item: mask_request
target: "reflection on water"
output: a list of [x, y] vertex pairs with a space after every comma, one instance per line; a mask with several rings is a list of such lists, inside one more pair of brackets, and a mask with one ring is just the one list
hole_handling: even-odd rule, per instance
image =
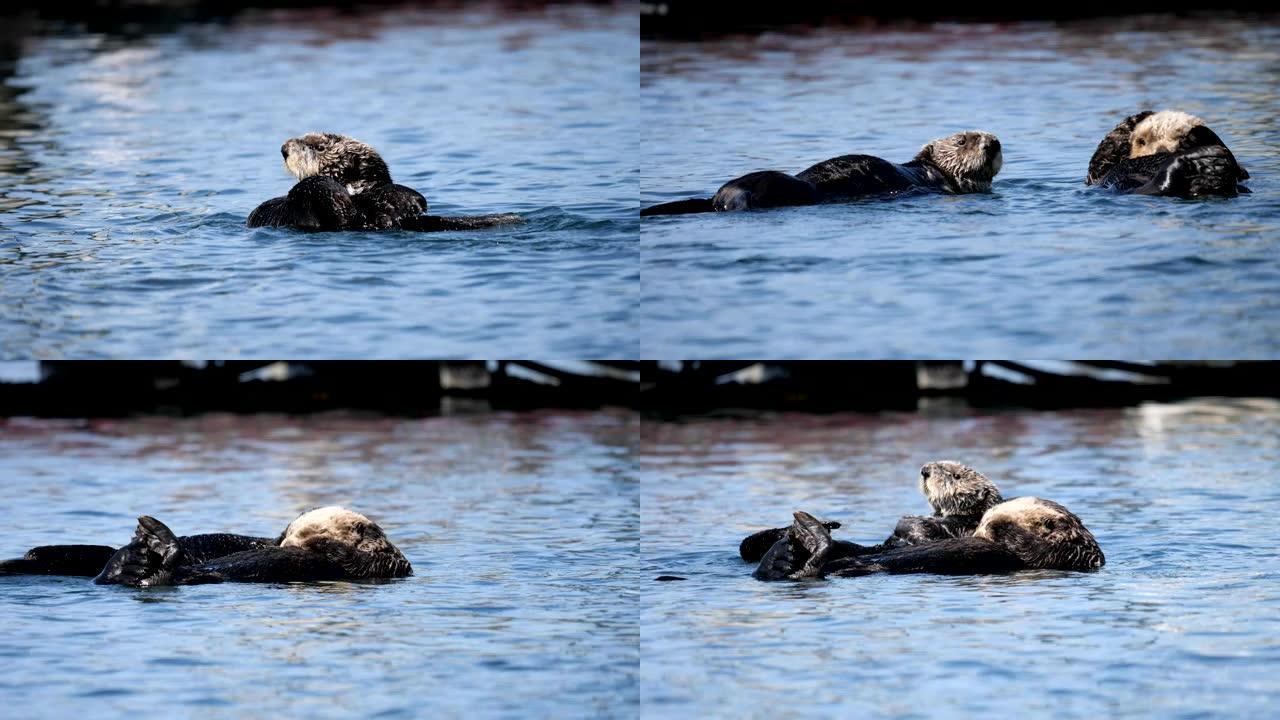
[[[685, 576], [686, 582], [648, 583], [642, 597], [642, 702], [662, 712], [760, 717], [763, 708], [794, 707], [800, 712], [851, 716], [967, 717], [1014, 710], [1078, 717], [1113, 716], [1136, 708], [1160, 716], [1265, 714], [1280, 696], [1268, 670], [1279, 659], [1280, 543], [1267, 528], [1280, 507], [1280, 484], [1269, 481], [1280, 458], [1280, 405], [1272, 401], [1208, 399], [1125, 410], [977, 413], [951, 417], [908, 415], [764, 416], [756, 420], [647, 423], [642, 426], [643, 572]], [[997, 577], [881, 576], [803, 583], [760, 583], [736, 556], [737, 542], [750, 531], [787, 522], [794, 508], [845, 522], [836, 535], [867, 543], [882, 540], [898, 516], [929, 511], [917, 488], [918, 467], [930, 459], [966, 460], [996, 481], [1007, 496], [1035, 495], [1060, 501], [1082, 517], [1107, 554], [1107, 566], [1093, 574], [1040, 571]]]
[[[641, 204], [709, 195], [723, 182], [755, 169], [796, 171], [837, 154], [866, 153], [905, 163], [930, 139], [973, 127], [992, 131], [1002, 140], [1004, 163], [991, 195], [931, 196], [754, 213], [651, 218], [642, 223], [643, 287], [640, 310], [649, 353], [661, 357], [853, 357], [991, 356], [1035, 346], [1041, 356], [1268, 357], [1277, 346], [1275, 242], [1280, 236], [1280, 137], [1275, 126], [1280, 94], [1273, 79], [1280, 64], [1280, 24], [1273, 18], [1236, 19], [1146, 17], [1067, 23], [1007, 23], [817, 29], [701, 42], [646, 41], [642, 44], [641, 103], [645, 137]], [[1118, 121], [1141, 108], [1179, 108], [1203, 117], [1251, 172], [1253, 194], [1232, 200], [1196, 202], [1106, 195], [1082, 186], [1087, 162], [1098, 142]]]
[[639, 517], [634, 473], [635, 421], [629, 414], [551, 412], [410, 421], [329, 416], [306, 419], [213, 416], [192, 420], [157, 419], [76, 423], [11, 421], [0, 430], [0, 468], [10, 511], [0, 555], [11, 558], [34, 544], [63, 542], [124, 543], [139, 513], [154, 514], [179, 532], [226, 531], [274, 535], [303, 509], [334, 502], [357, 508], [377, 520], [415, 566], [415, 577], [387, 583], [322, 583], [298, 585], [220, 585], [146, 590], [95, 586], [80, 578], [0, 577], [0, 613], [23, 632], [0, 638], [0, 655], [7, 667], [0, 690], [11, 703], [48, 716], [125, 716], [165, 706], [186, 714], [214, 706], [234, 715], [330, 716], [335, 713], [403, 717], [472, 715], [634, 717], [638, 711], [637, 543]]
[[[589, 357], [633, 356], [634, 338], [626, 332], [637, 272], [634, 104], [638, 86], [636, 15], [622, 6], [570, 5], [509, 11], [498, 3], [449, 8], [373, 7], [361, 10], [299, 9], [248, 12], [216, 21], [179, 24], [151, 34], [52, 33], [25, 41], [0, 89], [0, 174], [11, 177], [0, 189], [0, 260], [9, 281], [0, 287], [0, 357], [310, 356], [375, 357], [490, 355]], [[517, 212], [528, 220], [518, 227], [482, 232], [309, 234], [243, 226], [256, 204], [287, 192], [294, 180], [282, 168], [279, 146], [286, 138], [315, 130], [346, 133], [378, 148], [396, 181], [422, 191], [436, 214]]]

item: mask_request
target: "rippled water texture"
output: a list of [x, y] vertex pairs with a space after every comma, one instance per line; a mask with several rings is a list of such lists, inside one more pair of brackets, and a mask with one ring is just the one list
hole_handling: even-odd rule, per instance
[[[669, 572], [689, 578], [684, 582], [650, 582], [642, 597], [642, 703], [657, 716], [711, 713], [733, 717], [1171, 717], [1266, 716], [1280, 699], [1273, 672], [1280, 655], [1280, 544], [1272, 525], [1280, 504], [1274, 469], [1280, 458], [1280, 407], [1271, 401], [1198, 401], [1120, 411], [804, 417], [646, 425], [642, 428], [643, 568], [649, 578]], [[877, 576], [798, 583], [760, 583], [737, 555], [737, 542], [750, 531], [786, 523], [795, 508], [847, 523], [836, 536], [868, 543], [883, 541], [899, 515], [929, 512], [916, 486], [920, 464], [945, 457], [965, 460], [992, 478], [1007, 496], [1035, 495], [1061, 501], [1085, 521], [1108, 558], [1097, 573], [1034, 571], [989, 577]]]
[[213, 417], [187, 421], [148, 420], [67, 425], [15, 422], [0, 430], [0, 476], [4, 477], [6, 520], [0, 539], [0, 556], [12, 557], [32, 545], [58, 542], [123, 543], [129, 539], [137, 514], [152, 513], [180, 533], [210, 531], [276, 534], [302, 509], [338, 502], [363, 511], [379, 522], [416, 568], [414, 577], [389, 583], [229, 584], [143, 590], [93, 585], [85, 578], [0, 577], [0, 612], [8, 629], [0, 639], [0, 696], [23, 717], [138, 717], [152, 715], [234, 717], [635, 717], [638, 712], [637, 544], [638, 500], [634, 475], [635, 419], [627, 414], [534, 414], [406, 421], [331, 417], [306, 420]]
[[[830, 29], [700, 42], [645, 41], [642, 45], [643, 204], [712, 194], [723, 181], [757, 169], [796, 171], [834, 155], [862, 152], [905, 163], [929, 140], [966, 128], [985, 128], [1001, 137], [1005, 162], [991, 195], [935, 196], [736, 214], [648, 218], [642, 223], [642, 299], [639, 323], [654, 357], [797, 357], [994, 355], [1034, 348], [1044, 356], [1213, 357], [1273, 356], [1280, 347], [1280, 276], [1275, 261], [1280, 239], [1280, 100], [1275, 79], [1280, 68], [1280, 25], [1276, 21], [1145, 18], [1064, 24], [943, 25], [913, 29]], [[1098, 141], [1120, 120], [1139, 109], [1169, 107], [1198, 114], [1224, 139], [1251, 174], [1254, 194], [1230, 200], [1185, 201], [1104, 194], [1082, 185], [1087, 163]]]
[[[19, 58], [1, 63], [0, 204], [0, 355], [9, 357], [298, 356], [386, 357], [528, 355], [575, 357], [635, 356], [632, 314], [637, 292], [636, 127], [638, 24], [633, 7], [570, 7], [509, 11], [474, 5], [455, 10], [373, 9], [357, 13], [317, 10], [245, 12], [232, 18], [126, 37], [79, 33], [43, 35], [24, 42]], [[386, 158], [396, 181], [422, 191], [436, 214], [520, 213], [528, 220], [523, 226], [477, 232], [304, 234], [292, 230], [246, 229], [243, 221], [258, 202], [287, 193], [293, 181], [281, 166], [281, 141], [311, 130], [339, 131], [370, 143]]]

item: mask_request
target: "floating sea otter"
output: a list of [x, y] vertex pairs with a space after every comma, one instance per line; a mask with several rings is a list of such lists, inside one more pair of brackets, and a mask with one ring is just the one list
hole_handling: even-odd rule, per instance
[[826, 527], [807, 513], [798, 511], [786, 537], [778, 541], [761, 560], [754, 576], [763, 580], [797, 579], [830, 576], [858, 576], [882, 572], [893, 573], [978, 574], [1001, 573], [1022, 569], [1093, 570], [1102, 566], [1106, 560], [1092, 535], [1077, 516], [1058, 503], [1033, 497], [1021, 497], [1000, 504], [987, 511], [973, 535], [945, 539], [857, 556], [833, 556], [834, 544]]
[[792, 527], [763, 531], [750, 536], [740, 545], [740, 555], [749, 562], [760, 561], [754, 576], [765, 580], [796, 579], [831, 575], [850, 576], [881, 572], [900, 573], [981, 574], [1034, 568], [1047, 569], [1091, 570], [1103, 565], [1104, 557], [1096, 542], [1079, 518], [1057, 503], [1028, 496], [1004, 501], [997, 487], [979, 472], [959, 463], [945, 461], [926, 464], [921, 471], [920, 488], [936, 511], [934, 516], [910, 516], [902, 518], [891, 537], [877, 547], [832, 540], [830, 532], [839, 523], [824, 523], [805, 512], [795, 512]]
[[1223, 141], [1197, 117], [1178, 111], [1164, 110], [1158, 112], [1144, 111], [1126, 118], [1101, 141], [1090, 161], [1085, 182], [1124, 193], [1181, 197], [1232, 196], [1251, 191], [1239, 183], [1249, 178], [1249, 173], [1241, 167]]
[[[869, 554], [892, 548], [973, 534], [986, 510], [1002, 502], [1003, 498], [995, 484], [975, 469], [955, 461], [939, 461], [926, 464], [921, 469], [919, 484], [921, 491], [934, 510], [933, 516], [905, 516], [900, 519], [892, 534], [881, 545], [865, 546], [845, 541], [834, 541], [833, 553], [850, 556]], [[758, 532], [744, 539], [739, 548], [741, 557], [748, 562], [757, 563], [771, 547], [792, 528], [775, 528]], [[839, 528], [841, 523], [831, 522], [825, 524], [829, 530]]]
[[681, 214], [805, 205], [846, 200], [875, 195], [893, 195], [912, 190], [924, 190], [947, 193], [990, 192], [992, 180], [1002, 167], [1001, 143], [992, 133], [968, 130], [929, 142], [907, 163], [897, 164], [869, 155], [845, 155], [821, 162], [793, 176], [779, 171], [754, 172], [732, 180], [721, 187], [712, 199], [698, 198], [659, 204], [641, 210], [641, 216]]
[[249, 215], [248, 227], [286, 227], [314, 231], [398, 229], [420, 231], [468, 230], [521, 222], [521, 217], [513, 214], [450, 217], [426, 215], [427, 203], [424, 197], [413, 189], [393, 183], [386, 163], [372, 147], [348, 137], [332, 133], [310, 133], [287, 140], [281, 147], [285, 168], [299, 180], [286, 196], [266, 200]]
[[140, 586], [195, 584], [223, 582], [278, 582], [391, 578], [411, 576], [413, 568], [378, 525], [362, 514], [332, 505], [301, 514], [277, 539], [229, 534], [211, 534], [177, 537], [162, 523], [148, 516], [141, 516], [132, 542], [117, 550], [108, 546], [80, 545], [42, 546], [30, 550], [23, 558], [0, 562], [0, 574], [36, 574], [94, 576], [95, 583]]

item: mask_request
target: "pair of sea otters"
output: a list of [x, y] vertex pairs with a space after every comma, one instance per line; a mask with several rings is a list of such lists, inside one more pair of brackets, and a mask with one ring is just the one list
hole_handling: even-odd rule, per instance
[[307, 231], [382, 230], [394, 229], [424, 232], [478, 229], [521, 222], [520, 216], [508, 213], [477, 216], [445, 216], [427, 215], [427, 201], [419, 192], [393, 182], [387, 164], [372, 147], [349, 137], [332, 133], [309, 133], [286, 141], [281, 148], [285, 169], [299, 180], [287, 195], [264, 202], [251, 213], [247, 221], [249, 227], [288, 227]]
[[120, 549], [96, 545], [57, 545], [32, 548], [22, 558], [0, 561], [0, 574], [38, 574], [94, 577], [94, 583], [141, 587], [232, 582], [285, 582], [338, 580], [369, 580], [412, 576], [411, 564], [386, 536], [383, 530], [366, 516], [341, 507], [329, 506], [302, 513], [276, 538], [219, 533], [177, 537], [166, 525], [149, 516], [141, 516], [132, 541]]
[[995, 484], [976, 470], [958, 462], [944, 461], [927, 463], [921, 470], [920, 489], [934, 510], [934, 515], [901, 517], [893, 533], [880, 545], [868, 546], [832, 539], [831, 534], [841, 523], [819, 521], [807, 512], [795, 512], [792, 526], [760, 531], [743, 540], [738, 551], [745, 562], [759, 563], [754, 576], [762, 580], [792, 580], [833, 576], [859, 576], [877, 573], [928, 573], [958, 575], [1004, 573], [1022, 569], [1095, 570], [1106, 562], [1100, 547], [1080, 518], [1058, 503], [1030, 496], [1005, 501]]
[[[776, 171], [753, 172], [725, 183], [712, 198], [697, 198], [660, 204], [642, 209], [641, 216], [755, 209], [845, 201], [870, 196], [886, 196], [921, 190], [954, 194], [988, 192], [1003, 163], [1001, 144], [994, 134], [982, 131], [965, 131], [927, 143], [911, 161], [900, 165], [869, 155], [846, 155], [824, 161], [794, 175]], [[1251, 192], [1239, 183], [1250, 176], [1218, 136], [1201, 119], [1180, 111], [1143, 111], [1125, 119], [1102, 140], [1090, 161], [1085, 182], [1121, 193], [1179, 197], [1230, 196]]]

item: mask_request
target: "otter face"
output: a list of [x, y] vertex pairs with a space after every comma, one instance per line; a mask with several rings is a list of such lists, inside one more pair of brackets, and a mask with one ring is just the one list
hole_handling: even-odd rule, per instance
[[1092, 535], [1077, 516], [1058, 503], [1033, 497], [1021, 497], [997, 505], [985, 513], [974, 535], [1002, 545], [1018, 556], [1028, 567], [1038, 569], [1093, 570], [1105, 564], [1104, 556]]
[[1085, 182], [1089, 185], [1098, 184], [1114, 166], [1129, 156], [1131, 145], [1131, 136], [1133, 130], [1139, 122], [1154, 114], [1153, 111], [1145, 110], [1130, 116], [1117, 125], [1099, 144], [1090, 160]]
[[984, 131], [966, 131], [932, 141], [923, 147], [916, 159], [927, 160], [945, 172], [958, 186], [961, 192], [989, 191], [992, 179], [1001, 170], [1003, 161], [1001, 143], [995, 135]]
[[410, 563], [390, 541], [378, 525], [362, 514], [336, 506], [329, 506], [306, 512], [290, 523], [281, 537], [279, 545], [283, 547], [297, 547], [332, 556], [354, 577], [365, 578], [402, 577], [412, 574]]
[[921, 468], [920, 489], [937, 514], [943, 516], [968, 515], [979, 515], [1003, 501], [1000, 491], [988, 478], [972, 468], [954, 461], [939, 461], [926, 464]]
[[355, 195], [377, 186], [391, 182], [391, 177], [385, 163], [375, 150], [366, 144], [342, 135], [331, 133], [308, 133], [299, 137], [289, 139], [282, 145], [281, 150], [286, 170], [300, 180], [317, 175], [322, 175], [333, 178], [345, 186], [350, 194]]
[[1179, 111], [1163, 110], [1151, 114], [1139, 122], [1133, 129], [1130, 139], [1130, 159], [1164, 152], [1174, 152], [1189, 149], [1188, 137], [1194, 129], [1205, 124], [1200, 118]]

